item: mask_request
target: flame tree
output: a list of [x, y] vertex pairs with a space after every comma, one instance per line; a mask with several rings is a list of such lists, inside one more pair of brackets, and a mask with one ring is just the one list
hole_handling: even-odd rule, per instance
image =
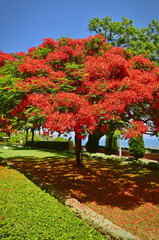
[[[37, 124], [37, 115], [42, 117], [42, 121], [38, 121], [44, 128], [61, 133], [71, 131], [75, 131], [76, 157], [76, 165], [82, 166], [81, 147], [81, 140], [85, 138], [88, 133], [100, 132], [105, 133], [111, 129], [121, 129], [127, 138], [134, 136], [137, 137], [146, 132], [150, 124], [154, 132], [158, 131], [159, 125], [158, 117], [159, 101], [159, 68], [147, 58], [140, 56], [133, 56], [127, 51], [120, 47], [114, 47], [107, 44], [104, 36], [97, 35], [82, 39], [62, 38], [56, 41], [50, 38], [44, 39], [41, 45], [28, 49], [28, 53], [17, 53], [13, 55], [6, 55], [11, 59], [6, 59], [2, 52], [1, 79], [7, 76], [12, 83], [8, 86], [4, 84], [2, 88], [3, 95], [14, 91], [15, 96], [14, 106], [10, 102], [9, 113], [19, 119], [34, 120], [34, 124]], [[10, 68], [9, 74], [4, 71], [9, 65], [15, 68]]]

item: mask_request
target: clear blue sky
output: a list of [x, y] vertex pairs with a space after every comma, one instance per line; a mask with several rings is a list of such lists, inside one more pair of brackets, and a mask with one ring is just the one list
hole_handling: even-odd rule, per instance
[[92, 34], [87, 30], [88, 22], [95, 17], [103, 18], [107, 16], [111, 17], [114, 22], [114, 20], [121, 21], [123, 16], [134, 20], [134, 26], [139, 27], [137, 28], [145, 27], [154, 19], [159, 20], [159, 0], [86, 0], [12, 0], [0, 0], [0, 7], [1, 11], [0, 18], [0, 30], [1, 34], [0, 41], [0, 50], [6, 53], [23, 51], [26, 52], [29, 47], [37, 46], [41, 43], [43, 38], [51, 37], [52, 38], [57, 39], [61, 37], [84, 38]]

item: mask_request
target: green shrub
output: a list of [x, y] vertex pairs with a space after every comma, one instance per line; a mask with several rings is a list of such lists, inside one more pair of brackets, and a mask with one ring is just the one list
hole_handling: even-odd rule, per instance
[[58, 142], [68, 142], [68, 140], [62, 137], [57, 137], [55, 138], [51, 141]]
[[[24, 143], [25, 143], [26, 137], [26, 133], [24, 132], [20, 132], [20, 133], [12, 135], [11, 136], [10, 140], [9, 138], [9, 143], [15, 144], [20, 143], [21, 139], [23, 142]], [[36, 141], [40, 141], [42, 139], [40, 137], [35, 134], [34, 136], [34, 140]], [[31, 139], [31, 135], [32, 135], [30, 131], [28, 134], [28, 138]]]
[[0, 132], [0, 142], [3, 141], [3, 137], [8, 137], [8, 135], [4, 132]]
[[107, 151], [111, 154], [113, 154], [117, 153], [118, 149], [118, 145], [117, 136], [114, 135], [114, 131], [111, 131], [107, 133], [106, 136], [106, 142], [105, 146]]
[[115, 155], [111, 154], [113, 155], [107, 155], [103, 153], [95, 153], [83, 152], [83, 156], [89, 158], [93, 158], [101, 160], [117, 161], [118, 162], [126, 161], [128, 159], [130, 158], [124, 156], [122, 157]]
[[129, 149], [130, 155], [135, 157], [136, 159], [141, 158], [144, 156], [145, 152], [144, 142], [143, 135], [139, 135], [141, 136], [137, 138], [135, 137], [133, 137], [129, 139]]
[[108, 239], [107, 237], [102, 235], [87, 224], [81, 219], [77, 218], [69, 209], [64, 206], [54, 198], [48, 194], [43, 191], [21, 174], [13, 169], [5, 167], [1, 167], [0, 182], [0, 193], [1, 197], [0, 200], [0, 218], [1, 222], [0, 239], [16, 240], [20, 240], [24, 239], [29, 240], [48, 240], [46, 239], [55, 240], [63, 240], [61, 239], [69, 240], [73, 239], [90, 240], [94, 239], [95, 240]]
[[139, 159], [136, 160], [128, 159], [126, 161], [122, 162], [122, 165], [127, 165], [138, 166], [143, 167], [149, 169], [158, 170], [159, 168], [159, 162], [155, 160]]
[[67, 141], [63, 142], [65, 141], [61, 142], [63, 141], [59, 142], [55, 141], [34, 141], [36, 142], [27, 141], [26, 144], [27, 147], [31, 147], [43, 149], [50, 149], [60, 151], [69, 150], [69, 142]]

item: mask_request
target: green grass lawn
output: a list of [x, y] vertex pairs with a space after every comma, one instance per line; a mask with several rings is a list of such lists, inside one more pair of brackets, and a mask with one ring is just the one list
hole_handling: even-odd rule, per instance
[[59, 152], [51, 150], [33, 149], [22, 147], [21, 146], [17, 147], [5, 146], [0, 146], [0, 157], [4, 158], [21, 157], [26, 157], [24, 156], [31, 157], [36, 157], [40, 158], [51, 157], [55, 158], [64, 157], [73, 157], [74, 155], [70, 153], [66, 152]]
[[30, 181], [23, 175], [16, 171], [8, 167], [0, 166], [0, 235], [0, 239], [13, 240], [20, 240], [24, 239], [29, 240], [57, 240], [61, 240], [65, 239], [69, 240], [74, 239], [83, 239], [87, 240], [98, 239], [107, 239], [107, 237], [102, 235], [86, 224], [83, 220], [79, 219], [68, 209], [48, 194], [44, 192], [34, 184]]

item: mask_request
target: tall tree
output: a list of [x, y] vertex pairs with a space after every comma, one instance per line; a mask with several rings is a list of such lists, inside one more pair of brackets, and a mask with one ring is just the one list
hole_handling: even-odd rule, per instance
[[[122, 21], [112, 21], [112, 18], [108, 17], [106, 17], [101, 19], [99, 18], [94, 18], [90, 20], [88, 25], [88, 29], [90, 32], [94, 32], [98, 34], [100, 34], [106, 37], [107, 43], [111, 44], [111, 45], [119, 47], [123, 47], [125, 49], [129, 49], [133, 54], [134, 55], [144, 55], [144, 56], [149, 58], [154, 61], [159, 65], [159, 57], [158, 59], [159, 51], [159, 21], [155, 20], [152, 20], [149, 24], [147, 28], [143, 28], [139, 29], [133, 26], [133, 20], [130, 19], [130, 20], [125, 17], [122, 17]], [[97, 136], [96, 138], [92, 136], [92, 137], [88, 139], [87, 145], [88, 147], [93, 145], [93, 142], [96, 142], [96, 151], [98, 148], [99, 139]]]
[[117, 136], [114, 135], [114, 131], [109, 131], [108, 133], [107, 131], [106, 138], [105, 146], [107, 151], [111, 154], [116, 154], [118, 150], [118, 145]]
[[159, 64], [159, 60], [158, 56], [159, 52], [159, 21], [155, 20], [152, 20], [150, 24], [149, 22], [148, 28], [144, 27], [140, 29], [136, 28], [133, 24], [133, 20], [130, 19], [130, 20], [125, 17], [122, 17], [122, 21], [112, 21], [112, 18], [107, 16], [107, 17], [101, 19], [99, 18], [94, 18], [90, 20], [88, 25], [88, 29], [90, 32], [94, 32], [98, 34], [100, 34], [106, 37], [108, 43], [112, 44], [114, 46], [123, 47], [126, 49], [130, 49], [133, 53], [135, 55], [139, 55], [143, 54], [144, 56], [149, 58]]
[[[155, 112], [156, 97], [159, 89], [159, 80], [158, 69], [153, 62], [148, 59], [141, 56], [134, 56], [122, 48], [110, 46], [106, 41], [105, 37], [99, 35], [95, 35], [85, 39], [80, 39], [62, 38], [56, 41], [49, 38], [44, 40], [42, 44], [35, 48], [30, 48], [26, 54], [17, 58], [16, 62], [18, 78], [17, 82], [13, 86], [15, 92], [20, 92], [19, 101], [15, 102], [14, 106], [10, 106], [10, 113], [18, 117], [34, 123], [34, 119], [38, 116], [42, 116], [45, 122], [41, 125], [51, 131], [57, 131], [61, 133], [68, 131], [75, 131], [76, 153], [76, 165], [82, 166], [81, 149], [81, 139], [84, 139], [88, 133], [93, 134], [97, 132], [104, 133], [110, 130], [112, 126], [121, 128], [125, 127], [124, 132], [127, 137], [131, 137], [131, 133], [139, 135], [147, 131], [146, 123], [149, 110], [153, 107]], [[154, 130], [158, 128], [157, 116], [153, 115], [155, 123]], [[10, 79], [15, 77], [11, 74]], [[140, 107], [140, 116], [138, 110]], [[7, 86], [4, 86], [5, 91]]]
[[145, 148], [144, 143], [143, 135], [140, 135], [138, 138], [134, 137], [130, 138], [129, 141], [129, 149], [130, 155], [135, 157], [136, 159], [144, 157], [145, 152]]

